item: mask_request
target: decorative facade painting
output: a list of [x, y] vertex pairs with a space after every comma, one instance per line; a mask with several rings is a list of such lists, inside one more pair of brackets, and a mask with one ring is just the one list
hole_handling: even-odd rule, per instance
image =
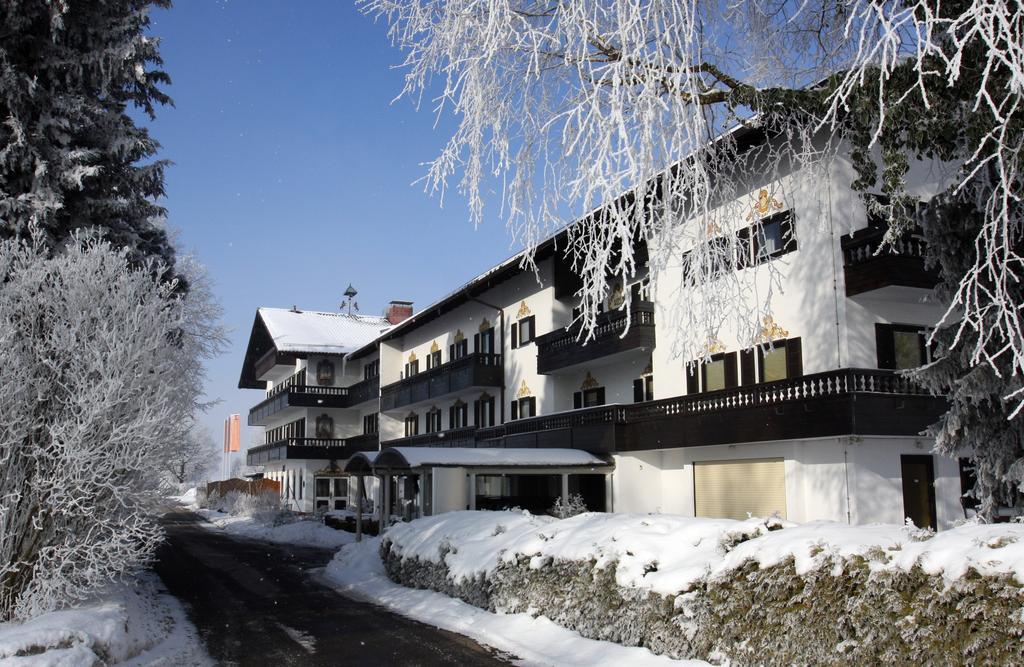
[[316, 372], [317, 384], [321, 386], [326, 386], [333, 385], [335, 380], [335, 368], [334, 363], [329, 360], [325, 359], [319, 362], [316, 367]]
[[326, 414], [323, 414], [315, 419], [315, 434], [317, 439], [332, 439], [334, 436], [334, 422], [333, 418]]
[[764, 217], [773, 211], [778, 211], [783, 209], [783, 204], [777, 199], [770, 195], [767, 189], [763, 188], [759, 190], [757, 198], [746, 218], [748, 220], [755, 218]]

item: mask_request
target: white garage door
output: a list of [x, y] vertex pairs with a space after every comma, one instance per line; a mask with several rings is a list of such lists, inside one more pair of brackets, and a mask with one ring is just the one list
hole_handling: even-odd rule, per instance
[[746, 519], [750, 515], [757, 517], [766, 517], [776, 513], [784, 519], [787, 515], [785, 484], [785, 467], [783, 459], [748, 459], [744, 460], [698, 462], [694, 464], [694, 475], [696, 515], [700, 517]]

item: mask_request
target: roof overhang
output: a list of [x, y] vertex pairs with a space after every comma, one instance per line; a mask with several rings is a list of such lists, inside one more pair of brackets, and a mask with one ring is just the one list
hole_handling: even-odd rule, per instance
[[533, 469], [570, 468], [609, 470], [615, 466], [610, 460], [578, 449], [546, 448], [473, 448], [451, 447], [390, 447], [377, 452], [361, 452], [351, 456], [344, 471], [352, 474], [399, 473], [427, 468], [442, 467]]

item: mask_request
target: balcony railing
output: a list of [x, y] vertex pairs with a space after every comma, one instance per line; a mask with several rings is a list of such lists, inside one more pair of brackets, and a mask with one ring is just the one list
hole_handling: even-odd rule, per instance
[[844, 269], [847, 297], [891, 286], [904, 286], [931, 289], [938, 283], [937, 271], [925, 269], [924, 261], [927, 245], [919, 235], [910, 233], [883, 249], [884, 227], [871, 227], [842, 237], [841, 244], [844, 260]]
[[450, 394], [474, 387], [501, 387], [503, 379], [502, 356], [497, 354], [474, 353], [417, 374], [381, 388], [381, 412], [389, 411], [413, 404], [443, 397]]
[[349, 408], [377, 398], [379, 390], [379, 377], [371, 378], [347, 387], [322, 386], [291, 383], [291, 379], [300, 380], [306, 379], [304, 373], [299, 373], [288, 380], [276, 386], [268, 393], [268, 397], [249, 411], [248, 422], [249, 426], [260, 426], [265, 425], [269, 417], [286, 408], [296, 407]]
[[382, 442], [380, 447], [477, 447], [477, 427], [473, 426], [464, 427], [400, 438]]
[[349, 458], [357, 452], [375, 450], [377, 446], [376, 433], [371, 440], [363, 436], [340, 439], [308, 438], [287, 438], [260, 446], [250, 448], [247, 452], [247, 465], [263, 465], [275, 461], [289, 459], [311, 459], [336, 460]]
[[627, 405], [610, 405], [531, 418], [477, 430], [478, 445], [516, 447], [572, 447], [597, 453], [842, 435], [916, 435], [939, 416], [945, 407], [945, 399], [933, 397], [907, 378], [890, 371], [867, 369], [843, 369], [767, 383]]
[[[653, 348], [656, 340], [655, 335], [654, 306], [652, 302], [638, 302], [631, 307], [629, 313], [617, 311], [599, 316], [591, 339], [583, 344], [578, 324], [567, 329], [562, 328], [536, 338], [538, 373], [546, 374], [628, 350]], [[629, 319], [629, 331], [624, 334]]]

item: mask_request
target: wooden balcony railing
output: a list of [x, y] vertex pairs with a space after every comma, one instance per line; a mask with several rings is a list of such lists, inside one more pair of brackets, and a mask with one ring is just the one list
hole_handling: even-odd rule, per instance
[[379, 377], [371, 378], [347, 387], [310, 385], [304, 384], [306, 374], [302, 371], [273, 388], [265, 399], [250, 410], [248, 420], [250, 426], [264, 425], [269, 417], [286, 408], [294, 407], [349, 408], [377, 398], [379, 391]]
[[438, 398], [473, 387], [501, 387], [503, 379], [502, 358], [500, 354], [474, 353], [417, 374], [381, 388], [381, 411], [385, 412], [416, 403]]
[[308, 438], [288, 438], [249, 449], [247, 453], [247, 465], [264, 465], [272, 461], [290, 459], [314, 459], [331, 460], [346, 459], [360, 451], [370, 451], [376, 449], [376, 437], [372, 443], [363, 436], [340, 439]]
[[842, 237], [841, 244], [844, 261], [844, 272], [847, 297], [891, 286], [903, 286], [930, 289], [938, 283], [938, 273], [934, 270], [925, 269], [926, 243], [919, 234], [909, 233], [887, 247], [883, 247], [884, 227], [870, 227]]
[[380, 447], [476, 447], [477, 443], [476, 435], [477, 427], [473, 426], [464, 427], [400, 438], [382, 442]]
[[[631, 307], [629, 313], [617, 311], [599, 316], [592, 338], [584, 344], [580, 334], [580, 326], [573, 326], [567, 329], [562, 328], [536, 338], [538, 372], [545, 374], [628, 350], [653, 348], [656, 342], [655, 333], [654, 306], [652, 302], [638, 302]], [[626, 333], [627, 320], [630, 328]]]

